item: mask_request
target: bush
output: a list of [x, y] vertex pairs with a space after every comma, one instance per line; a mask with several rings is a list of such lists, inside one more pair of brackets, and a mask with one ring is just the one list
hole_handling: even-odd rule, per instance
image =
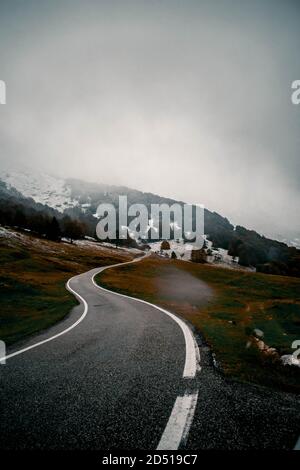
[[161, 250], [168, 250], [170, 249], [170, 245], [168, 241], [167, 240], [163, 240], [165, 241], [162, 241], [161, 246]]
[[206, 263], [206, 253], [204, 249], [193, 249], [191, 253], [191, 261], [197, 263]]

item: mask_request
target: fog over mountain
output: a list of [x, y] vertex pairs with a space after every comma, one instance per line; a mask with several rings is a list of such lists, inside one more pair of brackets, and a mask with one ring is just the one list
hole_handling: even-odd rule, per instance
[[300, 106], [291, 104], [291, 82], [300, 78], [300, 2], [265, 0], [246, 2], [228, 0], [224, 1], [93, 1], [62, 0], [53, 2], [2, 0], [0, 4], [0, 78], [7, 83], [7, 105], [0, 105], [0, 168], [35, 168], [66, 178], [73, 177], [91, 181], [127, 186], [190, 202], [199, 202], [229, 218], [233, 223], [247, 226], [272, 237], [300, 237], [300, 172], [299, 145]]

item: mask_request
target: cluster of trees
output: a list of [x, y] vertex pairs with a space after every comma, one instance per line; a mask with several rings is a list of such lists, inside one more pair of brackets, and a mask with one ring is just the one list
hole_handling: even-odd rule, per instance
[[[229, 254], [239, 259], [239, 264], [245, 266], [254, 266], [260, 271], [264, 272], [277, 273], [293, 275], [300, 275], [299, 250], [295, 250], [282, 243], [264, 237], [253, 231], [240, 226], [234, 227], [227, 218], [223, 217], [217, 213], [204, 209], [204, 230], [215, 248], [222, 248], [229, 250]], [[85, 186], [79, 181], [72, 180], [71, 183], [74, 198], [80, 198], [81, 202], [89, 202], [91, 205], [89, 209], [90, 213], [93, 213], [99, 201], [113, 203], [117, 201], [118, 194], [127, 194], [128, 198], [128, 204], [139, 202], [145, 204], [150, 211], [150, 204], [160, 204], [165, 203], [171, 205], [176, 202], [182, 204], [181, 202], [165, 198], [149, 193], [144, 193], [127, 188], [123, 188], [101, 185], [93, 185], [88, 182]], [[205, 259], [203, 254], [194, 253], [192, 256], [196, 259]], [[173, 234], [171, 229], [171, 239]]]
[[71, 241], [71, 244], [74, 240], [83, 239], [87, 231], [84, 223], [80, 221], [71, 219], [70, 217], [66, 216], [61, 220], [62, 232], [63, 236], [67, 238]]
[[72, 243], [74, 240], [84, 238], [86, 231], [85, 225], [80, 221], [72, 219], [68, 216], [63, 216], [60, 218], [48, 211], [37, 210], [20, 203], [6, 201], [4, 205], [1, 200], [0, 205], [0, 224], [21, 229], [29, 230], [38, 235], [54, 241], [59, 241], [63, 237], [68, 238]]
[[207, 254], [204, 248], [200, 248], [202, 249], [193, 249], [191, 252], [191, 261], [197, 263], [206, 263], [207, 258]]
[[234, 235], [234, 227], [228, 220], [228, 219], [221, 216], [215, 212], [211, 212], [205, 209], [204, 214], [204, 230], [205, 234], [209, 234], [209, 240], [212, 241], [214, 246], [219, 248], [223, 248], [228, 250]]
[[[94, 237], [97, 220], [93, 215], [99, 203], [104, 202], [117, 203], [118, 194], [127, 194], [129, 205], [137, 202], [146, 204], [149, 211], [151, 203], [158, 204], [164, 203], [171, 204], [179, 201], [168, 199], [149, 193], [143, 193], [125, 188], [102, 185], [85, 184], [80, 181], [71, 180], [72, 196], [88, 206], [83, 210], [78, 206], [69, 209], [62, 214], [29, 198], [25, 198], [13, 188], [7, 188], [5, 184], [0, 181], [0, 224], [29, 230], [41, 236], [54, 240], [60, 240], [62, 236], [72, 240], [82, 238], [85, 234]], [[258, 271], [275, 274], [284, 274], [296, 276], [300, 276], [300, 251], [290, 247], [283, 243], [266, 238], [253, 231], [240, 226], [234, 227], [227, 219], [214, 212], [204, 210], [204, 230], [214, 247], [222, 248], [229, 250], [229, 254], [239, 258], [239, 264], [246, 266], [254, 266]], [[119, 246], [137, 247], [137, 243], [128, 236], [123, 240], [107, 240]], [[194, 253], [192, 256], [196, 262], [203, 262], [204, 253]], [[170, 250], [170, 245], [166, 240], [162, 245], [161, 250]]]
[[268, 274], [275, 274], [293, 276], [300, 277], [300, 250], [293, 247], [289, 247], [285, 260], [271, 260], [267, 262], [260, 264], [256, 266], [257, 271]]
[[294, 276], [300, 277], [300, 251], [281, 242], [269, 239], [243, 227], [237, 226], [231, 237], [229, 244], [228, 251], [230, 255], [239, 257], [239, 264], [243, 266], [254, 266], [258, 272], [270, 274], [274, 274]]
[[239, 264], [246, 266], [258, 266], [258, 265], [270, 262], [286, 262], [288, 257], [289, 247], [283, 243], [271, 240], [258, 234], [257, 232], [249, 230], [238, 225], [233, 233], [229, 244], [228, 251], [230, 255], [239, 257]]
[[249, 230], [241, 226], [234, 227], [227, 219], [215, 213], [205, 210], [204, 217], [205, 233], [209, 235], [209, 240], [213, 242], [214, 247], [222, 248], [228, 250], [229, 254], [239, 258], [239, 264], [243, 266], [252, 266], [256, 267], [265, 263], [282, 262], [287, 262], [289, 255], [289, 247], [283, 243], [269, 239], [252, 230]]

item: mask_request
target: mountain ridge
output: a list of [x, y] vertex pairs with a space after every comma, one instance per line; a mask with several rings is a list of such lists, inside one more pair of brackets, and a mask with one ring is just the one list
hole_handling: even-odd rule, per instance
[[[184, 204], [184, 202], [151, 193], [137, 190], [124, 186], [110, 185], [102, 183], [92, 183], [73, 178], [64, 179], [37, 172], [36, 173], [12, 171], [1, 171], [0, 176], [0, 201], [5, 205], [5, 199], [9, 199], [15, 203], [21, 202], [26, 206], [38, 211], [45, 211], [50, 215], [60, 218], [67, 216], [81, 221], [88, 227], [87, 235], [94, 236], [96, 223], [95, 213], [99, 204], [103, 202], [117, 204], [119, 194], [127, 195], [129, 205], [136, 203], [145, 204], [149, 209], [151, 204], [174, 203]], [[265, 272], [276, 274], [298, 275], [300, 268], [298, 264], [299, 251], [282, 242], [265, 237], [254, 231], [241, 226], [234, 227], [227, 218], [215, 212], [205, 209], [204, 215], [205, 225], [205, 233], [216, 248], [226, 249], [231, 256], [238, 256], [240, 265], [247, 266], [254, 266], [258, 270]]]

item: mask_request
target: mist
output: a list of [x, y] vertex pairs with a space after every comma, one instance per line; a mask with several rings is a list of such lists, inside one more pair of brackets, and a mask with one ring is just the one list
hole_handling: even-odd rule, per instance
[[75, 177], [89, 181], [123, 185], [194, 203], [201, 203], [227, 217], [233, 222], [274, 237], [300, 234], [300, 174], [299, 143], [300, 107], [291, 103], [291, 83], [300, 77], [300, 2], [260, 1], [130, 1], [0, 1], [0, 79], [6, 82], [6, 105], [0, 105], [0, 163], [2, 167], [34, 168], [64, 177]]

